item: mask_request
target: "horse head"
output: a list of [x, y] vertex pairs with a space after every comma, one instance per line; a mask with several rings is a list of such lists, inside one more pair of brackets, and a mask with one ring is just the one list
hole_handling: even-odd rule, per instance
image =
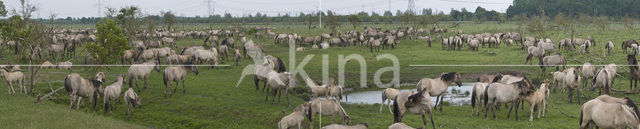
[[191, 63], [188, 63], [186, 67], [190, 68], [188, 69], [190, 70], [197, 75], [199, 74], [197, 67], [197, 66]]
[[447, 73], [441, 75], [441, 80], [442, 80], [446, 82], [454, 82], [460, 87], [462, 84], [460, 78], [460, 74], [456, 72], [451, 72]]
[[532, 86], [531, 88], [529, 81], [528, 83], [528, 79], [524, 79], [518, 82], [516, 82], [516, 84], [517, 88], [521, 90], [520, 95], [522, 96], [526, 96], [536, 91], [532, 89], [534, 88]]

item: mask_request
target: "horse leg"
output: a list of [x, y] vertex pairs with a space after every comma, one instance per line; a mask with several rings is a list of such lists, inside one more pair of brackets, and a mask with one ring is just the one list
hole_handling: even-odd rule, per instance
[[13, 87], [11, 82], [9, 81], [7, 81], [8, 87], [10, 88], [11, 92], [13, 92], [14, 95], [16, 93], [14, 88]]
[[182, 81], [182, 85], [183, 89], [182, 87], [183, 93], [184, 94], [186, 94], [185, 86], [184, 82], [185, 82], [184, 78]]
[[[168, 87], [168, 86], [165, 82], [164, 86], [165, 84], [164, 93], [163, 91], [165, 99], [167, 96], [166, 97], [167, 92], [167, 89], [171, 87]], [[169, 84], [170, 86], [170, 83]]]
[[[529, 121], [533, 121], [533, 115], [535, 104], [536, 103], [531, 103], [530, 106], [530, 117]], [[541, 112], [539, 109], [538, 114], [538, 119], [540, 116], [540, 112]]]
[[77, 98], [76, 97], [74, 94], [74, 92], [72, 92], [70, 96], [70, 109], [73, 109], [74, 104], [74, 100], [75, 102]]
[[282, 91], [281, 90], [277, 90], [278, 92], [278, 104], [280, 104], [281, 97]]
[[80, 107], [80, 105], [82, 101], [82, 97], [78, 96], [77, 95], [76, 108], [77, 109], [81, 108]]
[[521, 101], [516, 101], [515, 110], [515, 116], [514, 116], [517, 122], [519, 120], [518, 113], [518, 106], [520, 105]]
[[435, 104], [434, 109], [437, 110], [437, 106], [439, 105], [439, 99], [440, 101], [439, 97], [441, 96], [436, 96], [436, 100]]
[[288, 89], [285, 89], [284, 91], [287, 99], [287, 103], [288, 107], [290, 107], [290, 103], [288, 95]]
[[569, 88], [568, 94], [569, 102], [572, 103], [572, 97], [573, 89]]
[[423, 124], [423, 128], [426, 128], [427, 124], [425, 116], [425, 113], [423, 112], [422, 111], [421, 115], [423, 122], [424, 126]]
[[[433, 129], [435, 129], [435, 126], [432, 115], [433, 114], [430, 110], [429, 115], [430, 115], [430, 119]], [[425, 124], [425, 126], [426, 126], [426, 125]]]
[[386, 100], [382, 100], [380, 107], [379, 113], [383, 112], [382, 111], [382, 109], [385, 104], [384, 105], [385, 101]]
[[440, 105], [439, 111], [442, 112], [442, 107], [443, 99], [445, 95], [446, 94], [442, 94], [442, 96], [440, 98], [440, 103], [439, 107]]
[[[510, 114], [514, 106], [517, 105], [517, 100], [516, 102], [512, 102], [510, 107], [509, 108], [508, 115], [507, 113], [507, 117], [510, 121]], [[517, 111], [517, 108], [516, 109]]]
[[259, 80], [257, 75], [255, 75], [254, 78], [254, 82], [256, 90], [256, 93], [259, 89]]
[[[139, 87], [138, 81], [137, 77], [134, 82], [137, 90], [138, 90], [138, 93], [142, 92], [141, 91]], [[146, 82], [145, 81], [145, 83], [146, 83]]]
[[577, 102], [579, 105], [580, 101], [580, 90], [579, 92], [580, 88], [578, 88], [580, 87], [576, 88], [576, 97], [578, 102]]
[[[271, 94], [269, 94], [269, 90], [266, 90], [266, 95], [265, 93], [266, 98], [265, 96], [265, 102], [269, 101], [268, 100], [268, 96]], [[266, 85], [265, 88], [267, 87]], [[263, 90], [264, 92], [264, 87]]]
[[144, 86], [143, 90], [146, 90], [147, 88], [147, 80], [148, 76], [146, 76], [142, 79], [144, 79]]

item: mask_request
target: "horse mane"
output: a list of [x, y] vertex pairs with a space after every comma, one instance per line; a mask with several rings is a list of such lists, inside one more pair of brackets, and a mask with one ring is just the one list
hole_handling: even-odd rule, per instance
[[286, 67], [285, 67], [284, 63], [281, 58], [277, 57], [278, 67], [277, 65], [278, 69], [279, 67], [278, 72], [282, 72], [286, 71]]
[[[623, 99], [626, 101], [626, 105], [632, 108], [636, 115], [636, 118], [639, 118], [640, 116], [640, 112], [638, 111], [638, 107], [636, 105], [630, 98], [626, 97]], [[640, 119], [636, 119], [639, 121], [640, 123]]]
[[451, 81], [456, 77], [454, 76], [458, 73], [456, 72], [451, 72], [443, 74], [442, 74], [440, 79], [447, 82], [450, 81]]
[[492, 81], [492, 83], [494, 83], [500, 81], [503, 77], [503, 75], [501, 74], [497, 74], [499, 75], [496, 75]]

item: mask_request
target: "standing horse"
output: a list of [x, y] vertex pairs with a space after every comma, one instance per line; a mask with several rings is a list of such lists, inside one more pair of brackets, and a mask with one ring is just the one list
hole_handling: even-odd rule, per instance
[[441, 74], [441, 76], [437, 78], [432, 79], [430, 78], [424, 78], [420, 80], [417, 84], [417, 90], [420, 91], [425, 91], [429, 92], [429, 95], [433, 95], [436, 96], [436, 106], [440, 104], [440, 111], [442, 111], [442, 106], [441, 104], [442, 102], [449, 85], [454, 82], [460, 87], [462, 84], [460, 80], [460, 74], [456, 72], [451, 72], [447, 73]]
[[584, 88], [586, 87], [588, 82], [589, 82], [589, 79], [593, 78], [595, 76], [595, 72], [596, 72], [594, 67], [590, 63], [585, 61], [585, 62], [582, 66], [581, 70], [582, 74], [582, 77], [585, 78], [584, 84], [583, 87]]
[[629, 67], [630, 81], [630, 90], [631, 90], [637, 86], [638, 79], [639, 81], [640, 79], [640, 66], [639, 66], [636, 58], [635, 55], [628, 55], [627, 58], [628, 63]]
[[[109, 109], [110, 104], [111, 106], [111, 111], [115, 110], [115, 105], [116, 104], [111, 101], [116, 101], [119, 97], [121, 93], [121, 89], [123, 84], [125, 80], [125, 76], [124, 75], [120, 75], [119, 77], [118, 75], [117, 81], [112, 84], [108, 86], [104, 89], [104, 114], [106, 114]], [[111, 105], [111, 103], [115, 104], [113, 105]]]
[[83, 97], [89, 98], [89, 102], [93, 101], [93, 108], [95, 109], [97, 101], [99, 95], [103, 94], [103, 84], [105, 81], [105, 74], [102, 72], [98, 72], [93, 79], [86, 79], [82, 78], [79, 74], [75, 73], [70, 74], [65, 78], [65, 82], [64, 84], [65, 90], [69, 93], [70, 97], [71, 109], [73, 109], [74, 102], [76, 104], [78, 109]]
[[[276, 95], [278, 95], [278, 104], [280, 104], [280, 98], [283, 91], [285, 92], [285, 95], [287, 100], [287, 104], [290, 105], [288, 94], [288, 89], [291, 88], [295, 87], [295, 84], [291, 85], [290, 86], [290, 82], [295, 82], [295, 79], [292, 73], [286, 72], [279, 73], [275, 71], [272, 71], [267, 74], [267, 83], [266, 87], [268, 87], [272, 88], [273, 98], [272, 97], [272, 102], [276, 100], [275, 99]], [[270, 96], [268, 89], [266, 94], [265, 101], [269, 100], [268, 99], [269, 94]]]
[[497, 119], [495, 112], [496, 105], [499, 103], [504, 103], [515, 102], [511, 106], [508, 113], [507, 118], [510, 118], [510, 113], [514, 106], [516, 107], [515, 116], [518, 121], [517, 108], [519, 99], [529, 95], [532, 91], [531, 86], [524, 80], [511, 84], [493, 83], [488, 86], [485, 91], [484, 97], [485, 111], [486, 109], [485, 115], [485, 119], [487, 119], [487, 115], [490, 109], [492, 109], [493, 117]]
[[310, 123], [310, 128], [313, 129], [313, 124], [315, 116], [319, 113], [321, 115], [331, 115], [332, 117], [332, 122], [333, 124], [335, 120], [335, 116], [338, 115], [342, 118], [343, 122], [343, 124], [349, 124], [350, 122], [350, 118], [347, 114], [344, 109], [337, 100], [325, 100], [315, 99], [309, 102], [309, 104], [307, 118], [309, 119]]
[[473, 87], [472, 91], [471, 100], [472, 112], [472, 116], [474, 113], [474, 109], [477, 114], [479, 117], [479, 110], [481, 103], [476, 103], [478, 102], [482, 102], [482, 99], [484, 95], [486, 88], [489, 84], [490, 83], [476, 82]]
[[610, 78], [609, 77], [609, 71], [604, 67], [597, 72], [592, 80], [592, 90], [591, 88], [592, 92], [595, 88], [600, 87], [599, 94], [600, 95], [604, 90], [604, 94], [609, 94], [610, 88], [612, 85], [613, 80]]
[[15, 72], [9, 72], [9, 71], [6, 67], [4, 68], [0, 68], [0, 77], [4, 78], [8, 85], [8, 90], [10, 95], [13, 92], [15, 95], [15, 91], [13, 87], [13, 83], [15, 82], [19, 84], [18, 86], [20, 87], [17, 87], [26, 94], [27, 94], [27, 91], [25, 86], [24, 75], [23, 73], [19, 71]]
[[320, 96], [325, 96], [328, 100], [329, 96], [329, 94], [328, 96], [330, 90], [328, 85], [319, 85], [314, 82], [311, 78], [306, 78], [308, 79], [305, 79], [306, 84], [309, 89], [310, 89], [312, 97], [314, 98], [318, 98]]
[[198, 75], [198, 70], [196, 66], [191, 64], [192, 63], [189, 63], [185, 65], [173, 66], [165, 68], [163, 72], [163, 82], [165, 86], [164, 96], [166, 99], [167, 89], [169, 89], [173, 86], [173, 82], [177, 83], [175, 88], [174, 89], [172, 94], [170, 91], [169, 93], [169, 97], [171, 97], [174, 92], [175, 93], [179, 85], [179, 81], [182, 81], [182, 86], [183, 94], [186, 94], [184, 81], [186, 80], [186, 76], [189, 70], [190, 71], [191, 71], [197, 75]]
[[588, 128], [592, 128], [593, 126], [597, 126], [601, 128], [628, 128], [636, 129], [640, 128], [640, 123], [637, 108], [631, 99], [626, 98], [624, 99], [632, 105], [627, 105], [614, 102], [606, 102], [596, 98], [587, 102], [582, 105], [580, 113], [580, 129]]
[[423, 127], [426, 128], [427, 124], [425, 116], [428, 112], [431, 122], [432, 126], [435, 129], [435, 125], [432, 117], [433, 111], [432, 105], [430, 97], [429, 92], [425, 91], [420, 91], [416, 93], [412, 92], [402, 92], [397, 95], [394, 101], [394, 109], [393, 113], [394, 117], [394, 123], [402, 122], [402, 118], [407, 111], [413, 114], [418, 114], [422, 116], [423, 123]]
[[540, 88], [536, 91], [534, 93], [530, 94], [524, 98], [530, 105], [530, 117], [529, 121], [533, 121], [533, 115], [534, 109], [536, 106], [537, 105], [541, 105], [542, 107], [543, 108], [538, 111], [538, 118], [539, 120], [541, 113], [543, 117], [544, 117], [546, 113], [547, 102], [547, 98], [549, 93], [548, 89], [549, 81], [547, 80], [545, 80], [543, 84], [541, 84]]
[[386, 88], [386, 89], [382, 91], [382, 100], [379, 113], [380, 112], [382, 112], [382, 109], [385, 101], [387, 101], [388, 108], [391, 114], [393, 114], [392, 110], [391, 109], [391, 102], [393, 99], [394, 101], [396, 97], [400, 92], [400, 90], [392, 88]]
[[147, 79], [152, 71], [153, 70], [155, 69], [158, 72], [160, 72], [160, 67], [159, 62], [144, 62], [146, 63], [138, 64], [132, 64], [128, 70], [129, 83], [129, 87], [133, 87], [133, 86], [134, 81], [138, 92], [141, 92], [137, 82], [140, 78], [141, 79], [144, 81], [144, 88], [142, 89], [146, 89], [147, 87]]
[[566, 74], [564, 79], [564, 83], [562, 84], [566, 85], [562, 87], [566, 87], [569, 89], [569, 93], [568, 97], [570, 101], [569, 100], [570, 104], [572, 101], [572, 96], [574, 88], [576, 91], [576, 96], [579, 104], [580, 102], [580, 87], [579, 87], [581, 80], [581, 78], [578, 71], [580, 71], [578, 66], [574, 68], [570, 68], [566, 70]]

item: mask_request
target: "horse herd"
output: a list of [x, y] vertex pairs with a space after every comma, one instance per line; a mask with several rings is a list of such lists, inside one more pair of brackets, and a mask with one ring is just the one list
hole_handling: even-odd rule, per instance
[[[609, 64], [598, 69], [586, 60], [581, 67], [566, 67], [567, 62], [561, 51], [576, 51], [580, 53], [589, 53], [589, 49], [597, 44], [594, 37], [562, 39], [557, 45], [551, 39], [545, 38], [523, 37], [516, 32], [497, 33], [463, 34], [460, 29], [455, 36], [445, 37], [446, 29], [433, 28], [430, 30], [405, 27], [384, 31], [380, 28], [367, 27], [363, 32], [352, 31], [333, 33], [324, 33], [320, 35], [304, 37], [295, 33], [288, 33], [277, 34], [270, 31], [276, 28], [257, 27], [258, 32], [250, 34], [244, 33], [248, 29], [238, 27], [227, 30], [191, 31], [172, 32], [168, 30], [157, 30], [153, 32], [141, 32], [136, 36], [142, 41], [132, 41], [129, 45], [133, 48], [123, 52], [120, 63], [131, 64], [126, 74], [118, 75], [116, 81], [105, 87], [107, 74], [99, 72], [90, 78], [84, 78], [76, 73], [68, 74], [64, 80], [64, 88], [70, 94], [70, 108], [79, 108], [85, 98], [92, 102], [95, 110], [99, 97], [103, 97], [104, 107], [104, 115], [115, 109], [114, 103], [122, 96], [127, 108], [129, 119], [133, 113], [133, 107], [141, 107], [141, 99], [137, 94], [147, 89], [147, 80], [153, 71], [163, 73], [164, 93], [165, 98], [171, 97], [182, 82], [182, 92], [186, 93], [184, 84], [188, 72], [199, 74], [197, 64], [208, 64], [215, 69], [223, 60], [235, 60], [236, 66], [240, 66], [240, 58], [251, 56], [258, 60], [256, 65], [252, 68], [256, 92], [259, 91], [261, 81], [266, 102], [271, 95], [273, 103], [284, 92], [289, 106], [288, 90], [295, 87], [296, 77], [287, 71], [281, 58], [262, 53], [262, 45], [246, 37], [250, 35], [261, 38], [265, 35], [273, 36], [274, 44], [298, 43], [302, 46], [296, 51], [304, 51], [305, 47], [326, 49], [330, 46], [367, 46], [371, 52], [379, 52], [381, 48], [397, 48], [401, 40], [414, 38], [425, 42], [430, 48], [433, 39], [440, 39], [443, 50], [461, 50], [466, 46], [473, 51], [478, 51], [480, 47], [499, 48], [503, 43], [508, 46], [520, 44], [522, 49], [526, 54], [525, 64], [533, 65], [533, 57], [540, 59], [538, 64], [542, 71], [542, 76], [551, 75], [551, 79], [546, 79], [539, 85], [535, 85], [526, 75], [498, 74], [485, 74], [476, 78], [471, 95], [472, 115], [480, 115], [480, 111], [484, 111], [486, 120], [490, 110], [496, 119], [495, 110], [502, 104], [509, 106], [508, 119], [514, 106], [517, 120], [518, 109], [526, 100], [530, 105], [530, 121], [533, 121], [534, 107], [542, 107], [538, 112], [538, 118], [545, 115], [550, 92], [561, 88], [563, 92], [568, 90], [569, 101], [572, 102], [574, 90], [579, 104], [581, 89], [599, 90], [601, 96], [585, 103], [581, 109], [580, 122], [582, 128], [593, 126], [604, 127], [638, 127], [638, 110], [630, 98], [615, 98], [610, 96], [615, 77], [618, 76], [616, 64]], [[419, 80], [414, 91], [402, 91], [392, 88], [382, 90], [382, 103], [380, 107], [381, 113], [385, 102], [393, 116], [393, 124], [388, 127], [398, 129], [412, 128], [401, 122], [406, 113], [422, 115], [423, 127], [427, 127], [426, 115], [429, 115], [432, 127], [436, 128], [433, 118], [433, 112], [439, 105], [441, 110], [448, 86], [454, 83], [461, 87], [461, 72], [448, 72], [434, 78], [424, 78]], [[349, 125], [351, 119], [339, 101], [343, 99], [343, 86], [336, 84], [332, 78], [320, 84], [308, 77], [303, 79], [312, 97], [310, 101], [298, 105], [291, 114], [284, 116], [278, 124], [278, 128], [301, 127], [301, 123], [307, 118], [312, 129], [316, 115], [332, 115], [332, 122], [336, 115], [342, 119], [342, 124], [332, 124], [322, 128], [367, 128], [366, 124]], [[48, 50], [50, 58], [55, 60], [55, 55], [61, 54], [70, 60], [55, 63], [46, 61], [39, 67], [71, 70], [75, 49], [85, 42], [95, 41], [95, 35], [89, 35], [90, 30], [63, 30], [54, 36]], [[626, 54], [628, 47], [632, 49], [627, 58], [631, 80], [630, 89], [633, 89], [640, 78], [640, 68], [635, 56], [640, 54], [640, 49], [636, 40], [627, 40], [620, 45]], [[27, 92], [24, 83], [24, 76], [18, 67], [1, 66], [0, 73], [8, 84], [9, 94], [14, 93], [13, 84], [19, 84], [22, 91]], [[203, 45], [187, 46], [178, 51], [177, 41], [187, 38], [204, 39]], [[603, 56], [612, 55], [614, 46], [610, 40], [604, 43]], [[548, 67], [557, 67], [554, 72], [548, 73], [544, 70]], [[122, 94], [122, 87], [128, 81], [129, 88]], [[161, 71], [161, 63], [170, 65]], [[434, 37], [424, 36], [429, 33], [438, 34]], [[232, 59], [228, 58], [230, 52], [236, 55]], [[430, 102], [432, 96], [436, 96], [435, 103]], [[138, 81], [144, 81], [142, 88], [138, 85]], [[607, 109], [613, 112], [604, 112], [600, 109]], [[85, 63], [91, 59], [85, 57]], [[240, 44], [235, 45], [238, 39]]]

